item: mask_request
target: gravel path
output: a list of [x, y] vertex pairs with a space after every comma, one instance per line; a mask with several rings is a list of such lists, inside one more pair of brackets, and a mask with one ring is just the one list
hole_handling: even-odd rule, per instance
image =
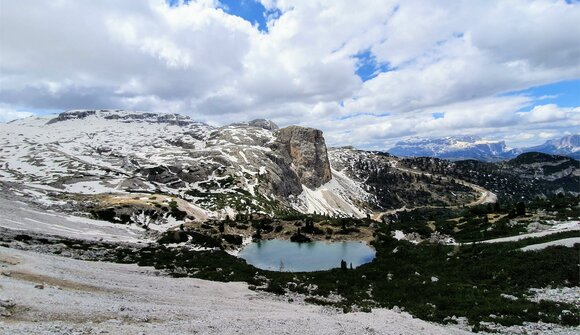
[[189, 278], [178, 279], [160, 276], [154, 269], [132, 265], [91, 262], [0, 247], [0, 303], [4, 306], [0, 310], [0, 334], [27, 334], [231, 334], [443, 334], [469, 334], [464, 331], [430, 323], [414, 318], [407, 314], [378, 308], [371, 313], [343, 313], [324, 307], [287, 302], [285, 298], [248, 290], [245, 283], [220, 283]]

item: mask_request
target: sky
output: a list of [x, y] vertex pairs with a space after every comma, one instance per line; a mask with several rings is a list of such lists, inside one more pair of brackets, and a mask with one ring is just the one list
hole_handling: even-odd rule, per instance
[[36, 114], [56, 113], [71, 109], [122, 109], [143, 111], [180, 113], [215, 126], [259, 118], [271, 119], [281, 126], [294, 124], [322, 129], [329, 146], [352, 145], [360, 149], [386, 150], [398, 141], [411, 137], [439, 137], [459, 135], [476, 135], [489, 140], [505, 140], [508, 146], [517, 147], [540, 144], [549, 139], [580, 132], [580, 2], [553, 0], [440, 0], [367, 0], [363, 2], [347, 0], [190, 0], [53, 0], [0, 0], [0, 123]]

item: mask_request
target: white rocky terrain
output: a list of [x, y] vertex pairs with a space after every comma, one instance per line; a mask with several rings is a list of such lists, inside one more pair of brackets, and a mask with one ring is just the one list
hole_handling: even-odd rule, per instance
[[367, 196], [358, 183], [331, 169], [322, 132], [311, 128], [291, 127], [280, 129], [270, 121], [258, 120], [218, 128], [194, 121], [187, 117], [173, 114], [160, 114], [105, 110], [90, 111], [67, 111], [59, 115], [32, 117], [0, 125], [0, 179], [48, 206], [60, 204], [55, 196], [62, 194], [80, 194], [88, 196], [98, 194], [161, 193], [177, 196], [202, 209], [194, 217], [206, 216], [217, 217], [242, 211], [271, 213], [292, 210], [361, 217], [365, 215], [363, 207], [354, 204], [364, 204]]
[[30, 206], [29, 204], [0, 196], [0, 227], [17, 232], [59, 236], [69, 238], [76, 238], [89, 241], [106, 241], [129, 242], [134, 243], [151, 241], [143, 235], [143, 229], [134, 225], [122, 225], [104, 221], [69, 215], [52, 211], [44, 211]]
[[304, 304], [298, 300], [288, 303], [289, 297], [280, 297], [248, 290], [246, 283], [220, 283], [189, 278], [177, 279], [159, 276], [159, 271], [150, 268], [131, 265], [90, 262], [14, 250], [0, 247], [0, 302], [4, 314], [11, 313], [11, 319], [0, 319], [0, 332], [4, 334], [22, 335], [39, 334], [209, 334], [398, 334], [402, 335], [427, 334], [466, 334], [470, 332], [426, 322], [412, 317], [408, 314], [378, 308], [370, 313], [344, 313], [334, 309]]
[[[56, 115], [30, 117], [0, 125], [0, 181], [7, 191], [20, 195], [48, 209], [64, 210], [73, 214], [92, 213], [94, 217], [126, 223], [138, 223], [134, 216], [140, 212], [156, 212], [164, 218], [155, 224], [176, 223], [184, 218], [159, 211], [162, 206], [168, 207], [172, 202], [192, 220], [232, 217], [238, 213], [263, 213], [271, 215], [295, 211], [346, 217], [364, 217], [378, 209], [397, 209], [414, 200], [414, 193], [393, 202], [380, 200], [392, 195], [367, 184], [369, 172], [352, 165], [358, 162], [397, 172], [396, 159], [373, 153], [344, 148], [327, 149], [321, 130], [294, 126], [279, 129], [272, 121], [258, 120], [221, 127], [213, 127], [176, 114], [159, 114], [112, 110], [74, 110]], [[433, 199], [443, 199], [448, 196], [447, 187], [431, 190]], [[483, 189], [472, 187], [465, 190], [455, 190], [455, 194], [482, 193]]]
[[[276, 334], [470, 334], [460, 317], [457, 325], [441, 325], [425, 322], [398, 310], [374, 309], [369, 313], [345, 313], [334, 308], [305, 304], [303, 296], [291, 293], [281, 296], [250, 290], [246, 283], [222, 283], [190, 278], [169, 278], [161, 271], [132, 264], [117, 264], [102, 262], [92, 262], [18, 249], [19, 242], [13, 241], [10, 248], [0, 247], [0, 331], [4, 334], [140, 334], [159, 333], [190, 334], [231, 334], [235, 333]], [[0, 203], [1, 225], [5, 228], [41, 235], [55, 235], [86, 240], [137, 243], [146, 242], [130, 227], [35, 210], [25, 204], [5, 199]], [[502, 334], [576, 334], [578, 329], [540, 322], [508, 327], [491, 324], [487, 325]], [[577, 303], [578, 288], [534, 289], [529, 294], [539, 299]], [[579, 229], [578, 222], [569, 222], [541, 232], [543, 236], [551, 233]]]

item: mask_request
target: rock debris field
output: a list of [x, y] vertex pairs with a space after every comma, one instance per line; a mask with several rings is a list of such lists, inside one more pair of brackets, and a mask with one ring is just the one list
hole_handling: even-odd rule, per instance
[[336, 310], [318, 306], [287, 302], [285, 298], [250, 290], [245, 283], [221, 283], [189, 278], [177, 279], [162, 276], [152, 268], [131, 265], [84, 261], [0, 247], [0, 297], [1, 303], [0, 334], [163, 334], [404, 334], [467, 334], [467, 332], [430, 323], [414, 318], [407, 314], [378, 308], [371, 313], [343, 313]]

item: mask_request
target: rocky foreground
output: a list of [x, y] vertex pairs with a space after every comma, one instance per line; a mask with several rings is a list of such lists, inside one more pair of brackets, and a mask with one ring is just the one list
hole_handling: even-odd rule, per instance
[[91, 262], [0, 247], [0, 300], [3, 317], [0, 317], [0, 333], [7, 334], [167, 334], [375, 334], [468, 334], [465, 331], [434, 324], [413, 318], [408, 314], [378, 308], [370, 313], [343, 313], [334, 309], [301, 303], [299, 298], [277, 297], [266, 293], [250, 291], [245, 283], [221, 283], [189, 278], [178, 279], [165, 277], [152, 268], [131, 265]]

